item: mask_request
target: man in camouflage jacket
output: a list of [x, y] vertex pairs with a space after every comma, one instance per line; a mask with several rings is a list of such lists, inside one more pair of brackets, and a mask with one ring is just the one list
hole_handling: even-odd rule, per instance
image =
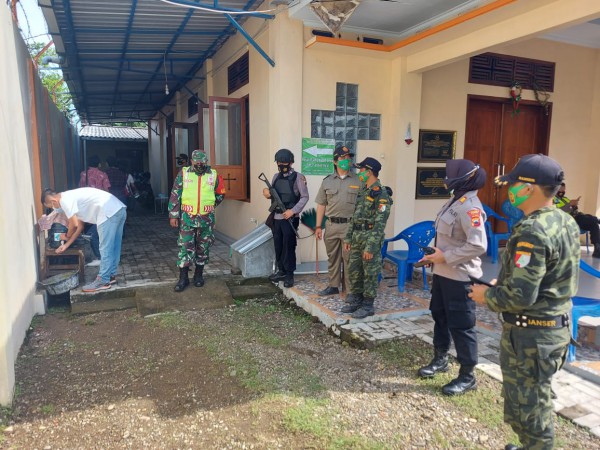
[[390, 189], [382, 185], [378, 177], [382, 165], [373, 158], [368, 157], [360, 163], [355, 165], [360, 170], [358, 177], [364, 184], [359, 191], [353, 216], [350, 221], [344, 243], [345, 250], [350, 251], [348, 267], [349, 293], [347, 300], [347, 305], [340, 310], [345, 313], [352, 313], [352, 318], [363, 318], [374, 314], [374, 300], [377, 294], [378, 278], [382, 264], [381, 251], [384, 238], [385, 227], [390, 214], [390, 209], [393, 203]]
[[509, 184], [509, 201], [525, 213], [525, 217], [514, 227], [502, 258], [502, 266], [496, 285], [489, 288], [475, 283], [469, 296], [479, 303], [486, 303], [491, 310], [501, 312], [504, 320], [500, 354], [500, 361], [503, 377], [504, 419], [519, 437], [522, 447], [509, 444], [505, 448], [510, 450], [523, 449], [548, 450], [553, 448], [554, 438], [551, 378], [564, 364], [570, 339], [568, 315], [572, 307], [571, 297], [577, 292], [580, 252], [578, 227], [573, 218], [553, 206], [553, 199], [564, 177], [563, 171], [556, 161], [544, 155], [535, 154], [523, 157], [509, 174], [496, 178], [496, 185]]
[[214, 242], [215, 209], [224, 199], [225, 190], [222, 178], [215, 170], [210, 168], [206, 154], [200, 150], [194, 150], [191, 159], [192, 166], [184, 166], [177, 175], [171, 193], [168, 206], [170, 225], [175, 228], [179, 227], [179, 236], [178, 240], [179, 250], [177, 265], [180, 270], [179, 280], [174, 289], [177, 293], [183, 291], [189, 284], [188, 271], [193, 261], [195, 264], [194, 285], [201, 288], [204, 284], [203, 269], [209, 258], [209, 248]]

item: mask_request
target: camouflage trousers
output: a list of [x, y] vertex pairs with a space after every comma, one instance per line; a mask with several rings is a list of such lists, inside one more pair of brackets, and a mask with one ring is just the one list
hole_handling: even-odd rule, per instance
[[213, 231], [214, 225], [214, 214], [209, 214], [194, 221], [188, 220], [184, 217], [180, 222], [178, 242], [179, 250], [177, 264], [178, 268], [189, 267], [193, 264], [199, 265], [203, 265], [207, 263], [209, 259], [209, 248], [214, 243], [215, 239]]
[[348, 259], [348, 271], [349, 293], [356, 294], [361, 294], [366, 298], [375, 298], [377, 294], [378, 282], [378, 277], [381, 271], [382, 264], [381, 251], [381, 245], [373, 255], [372, 259], [367, 261], [363, 259], [363, 253], [365, 249], [368, 231], [355, 232], [352, 239], [350, 253]]
[[549, 450], [553, 448], [554, 439], [553, 410], [551, 383], [552, 377], [564, 364], [570, 339], [570, 332], [568, 327], [557, 329], [527, 329], [504, 323], [501, 341], [500, 361], [503, 377], [504, 419], [519, 437], [522, 447], [529, 450]]

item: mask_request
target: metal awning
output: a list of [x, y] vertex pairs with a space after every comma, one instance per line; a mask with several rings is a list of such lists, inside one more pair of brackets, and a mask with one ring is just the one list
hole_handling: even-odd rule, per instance
[[[168, 103], [178, 90], [191, 80], [203, 80], [196, 75], [207, 59], [213, 56], [246, 20], [266, 20], [268, 15], [255, 11], [261, 0], [231, 0], [209, 3], [208, 7], [233, 10], [253, 11], [254, 16], [217, 13], [183, 7], [156, 0], [37, 0], [43, 11], [58, 54], [63, 60], [61, 67], [75, 105], [83, 123], [98, 123], [144, 121], [149, 119]], [[173, 0], [179, 3], [198, 4], [207, 7], [207, 3]], [[168, 95], [164, 85], [168, 85]]]

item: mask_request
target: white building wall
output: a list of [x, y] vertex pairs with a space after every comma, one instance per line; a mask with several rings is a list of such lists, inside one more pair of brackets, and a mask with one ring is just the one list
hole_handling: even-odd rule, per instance
[[0, 84], [3, 88], [0, 97], [0, 135], [3, 141], [0, 153], [0, 209], [4, 212], [0, 224], [0, 405], [8, 405], [12, 402], [15, 379], [14, 366], [17, 355], [33, 316], [44, 313], [43, 297], [36, 295], [37, 265], [35, 238], [35, 203], [40, 201], [34, 197], [33, 189], [31, 137], [27, 62], [29, 58], [26, 46], [12, 20], [9, 8], [4, 5], [0, 10], [0, 54], [4, 55], [0, 69]]

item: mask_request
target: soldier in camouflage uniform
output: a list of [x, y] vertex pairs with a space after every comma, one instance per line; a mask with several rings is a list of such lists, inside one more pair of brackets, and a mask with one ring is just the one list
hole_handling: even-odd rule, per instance
[[470, 295], [478, 303], [486, 303], [491, 310], [501, 312], [504, 320], [500, 354], [500, 361], [503, 377], [504, 419], [519, 437], [522, 447], [509, 444], [504, 448], [510, 450], [525, 449], [548, 450], [553, 448], [554, 440], [551, 378], [564, 364], [570, 339], [568, 323], [572, 303], [571, 298], [577, 291], [580, 252], [579, 228], [573, 218], [553, 206], [553, 198], [565, 176], [557, 162], [546, 156], [536, 154], [523, 157], [509, 174], [496, 178], [496, 184], [509, 184], [509, 201], [526, 214], [514, 227], [503, 255], [500, 274], [494, 288], [475, 284]]
[[170, 225], [175, 228], [179, 226], [179, 236], [178, 240], [179, 250], [177, 265], [180, 270], [179, 279], [174, 289], [177, 293], [183, 291], [189, 284], [188, 271], [193, 261], [195, 264], [194, 285], [201, 288], [204, 284], [203, 273], [204, 265], [208, 262], [209, 254], [209, 248], [215, 240], [213, 230], [215, 222], [214, 210], [224, 199], [225, 190], [223, 181], [220, 175], [208, 165], [208, 159], [205, 153], [199, 150], [194, 150], [191, 159], [192, 165], [183, 167], [177, 176], [172, 189], [168, 206]]
[[347, 300], [347, 305], [340, 310], [345, 313], [352, 313], [352, 318], [363, 318], [374, 315], [374, 300], [377, 294], [378, 278], [382, 264], [381, 251], [383, 243], [385, 227], [390, 214], [390, 209], [393, 203], [391, 196], [391, 189], [381, 185], [378, 175], [382, 165], [373, 158], [369, 157], [354, 166], [360, 169], [358, 177], [364, 184], [359, 191], [353, 216], [350, 221], [344, 243], [345, 250], [350, 251], [348, 266], [349, 294]]

